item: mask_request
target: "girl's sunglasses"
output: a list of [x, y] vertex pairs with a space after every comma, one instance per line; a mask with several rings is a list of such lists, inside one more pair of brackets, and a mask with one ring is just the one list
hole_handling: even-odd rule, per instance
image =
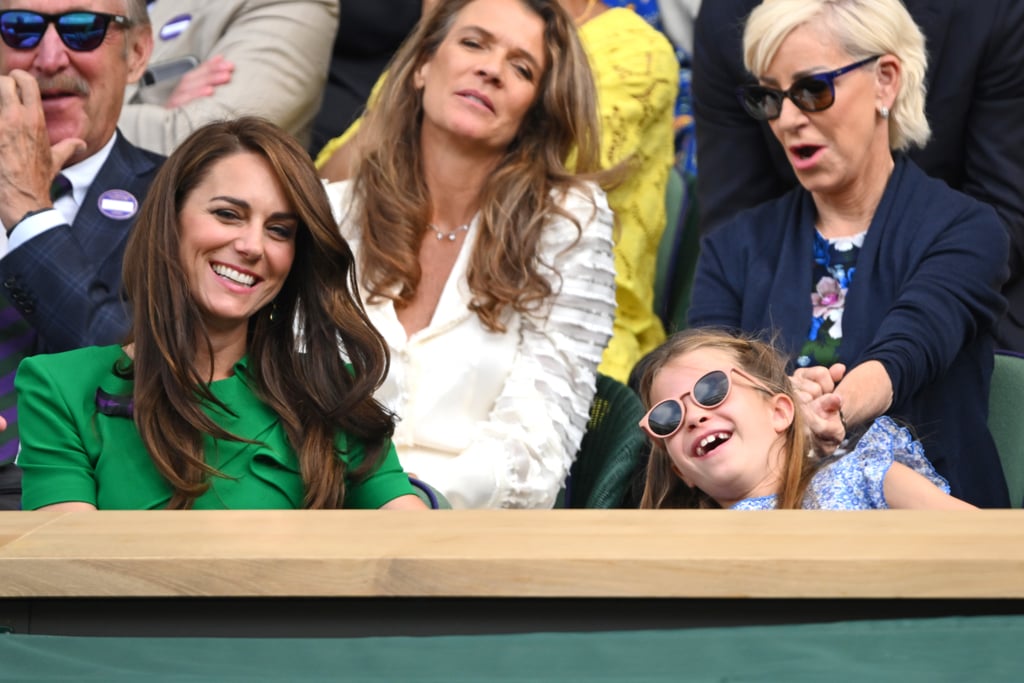
[[740, 86], [736, 91], [739, 101], [747, 113], [755, 119], [764, 121], [776, 119], [781, 115], [783, 100], [788, 97], [798, 108], [806, 112], [820, 112], [834, 105], [835, 98], [834, 79], [878, 59], [882, 56], [876, 55], [832, 71], [808, 75], [795, 81], [787, 91], [755, 84]]
[[[687, 395], [691, 396], [695, 404], [707, 409], [712, 409], [722, 404], [729, 396], [732, 384], [729, 373], [719, 370], [714, 370], [704, 375], [697, 380], [691, 391], [684, 393], [677, 399], [666, 399], [653, 406], [639, 422], [639, 426], [652, 438], [667, 439], [677, 432], [682, 424], [686, 409], [682, 401]], [[752, 384], [753, 388], [771, 395], [776, 394], [747, 373], [737, 368], [731, 368], [729, 372], [734, 372]]]
[[74, 11], [56, 15], [24, 10], [8, 10], [0, 12], [0, 37], [6, 45], [14, 49], [23, 50], [35, 48], [39, 44], [49, 25], [54, 24], [58, 34], [64, 44], [73, 51], [85, 52], [94, 50], [102, 44], [111, 22], [125, 27], [129, 20], [124, 16], [88, 11]]

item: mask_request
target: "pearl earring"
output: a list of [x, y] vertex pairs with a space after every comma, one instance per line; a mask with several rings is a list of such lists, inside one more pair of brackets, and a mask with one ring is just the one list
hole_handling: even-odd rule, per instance
[[890, 111], [887, 107], [881, 106], [878, 110], [879, 115], [884, 119], [888, 119], [889, 117]]

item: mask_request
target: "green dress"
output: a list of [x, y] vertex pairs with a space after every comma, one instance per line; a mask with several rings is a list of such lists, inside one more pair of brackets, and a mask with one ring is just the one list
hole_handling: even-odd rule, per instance
[[[154, 466], [130, 416], [114, 414], [116, 410], [97, 408], [103, 396], [130, 396], [133, 384], [113, 374], [115, 363], [126, 357], [119, 346], [104, 346], [26, 358], [19, 368], [15, 384], [18, 395], [21, 447], [17, 462], [23, 470], [23, 508], [33, 509], [60, 502], [78, 501], [90, 503], [101, 509], [165, 509], [173, 491]], [[258, 399], [247, 384], [244, 359], [237, 364], [233, 376], [210, 384], [211, 392], [236, 414], [232, 415], [208, 405], [203, 408], [214, 421], [229, 432], [259, 442], [254, 444], [205, 438], [206, 461], [227, 477], [212, 477], [210, 489], [195, 501], [194, 509], [301, 509], [304, 489], [295, 452], [276, 413]], [[386, 456], [362, 482], [346, 481], [344, 508], [378, 508], [394, 498], [414, 492], [391, 445]], [[340, 457], [353, 469], [364, 456], [364, 444], [339, 432], [336, 443]]]

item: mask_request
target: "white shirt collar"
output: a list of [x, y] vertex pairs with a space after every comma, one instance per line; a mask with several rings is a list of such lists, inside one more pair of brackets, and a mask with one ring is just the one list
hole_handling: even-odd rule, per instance
[[73, 191], [71, 196], [75, 205], [74, 216], [67, 217], [69, 224], [73, 222], [78, 209], [82, 205], [89, 190], [100, 170], [108, 158], [116, 141], [118, 133], [115, 131], [108, 142], [94, 154], [79, 162], [65, 168], [61, 171], [72, 184]]

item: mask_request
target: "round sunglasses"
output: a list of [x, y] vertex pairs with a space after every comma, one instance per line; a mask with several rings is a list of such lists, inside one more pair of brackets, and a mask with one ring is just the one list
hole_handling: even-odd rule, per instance
[[683, 394], [677, 399], [666, 399], [653, 406], [639, 422], [639, 426], [652, 438], [667, 439], [676, 433], [682, 425], [686, 409], [683, 400], [688, 394], [697, 405], [707, 409], [712, 409], [722, 404], [729, 396], [732, 386], [729, 373], [733, 372], [750, 382], [753, 388], [771, 395], [776, 394], [756, 379], [738, 368], [730, 368], [729, 372], [718, 370], [709, 372], [698, 379], [691, 390]]
[[84, 52], [94, 50], [102, 44], [111, 23], [123, 26], [129, 25], [128, 17], [92, 11], [73, 11], [60, 14], [48, 14], [24, 10], [0, 10], [0, 37], [7, 46], [19, 50], [33, 49], [39, 44], [48, 27], [52, 23], [65, 46], [74, 51]]
[[882, 55], [875, 55], [829, 72], [813, 74], [797, 79], [787, 91], [756, 84], [744, 85], [737, 88], [736, 93], [743, 108], [753, 118], [764, 121], [777, 119], [781, 114], [783, 99], [788, 98], [800, 109], [806, 112], [818, 112], [827, 109], [833, 105], [835, 100], [834, 80], [840, 76], [879, 59]]

